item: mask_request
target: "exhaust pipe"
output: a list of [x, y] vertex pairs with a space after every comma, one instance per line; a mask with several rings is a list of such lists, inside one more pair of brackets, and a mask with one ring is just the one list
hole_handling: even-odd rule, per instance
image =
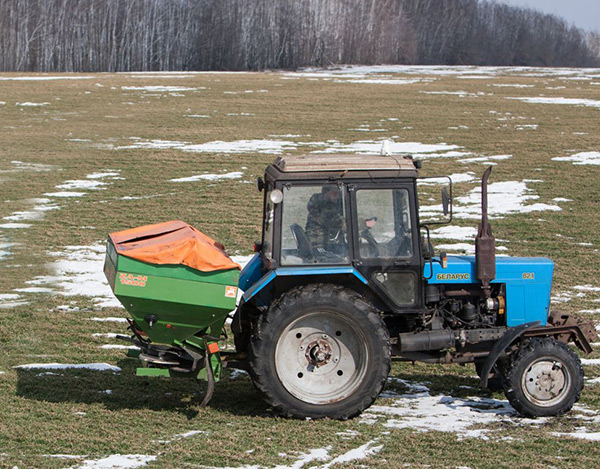
[[492, 233], [491, 226], [488, 221], [488, 214], [487, 185], [488, 179], [492, 170], [491, 166], [485, 170], [482, 180], [482, 218], [481, 222], [478, 226], [478, 233], [475, 241], [476, 269], [477, 279], [481, 282], [485, 299], [490, 298], [491, 294], [490, 282], [495, 278], [495, 239]]

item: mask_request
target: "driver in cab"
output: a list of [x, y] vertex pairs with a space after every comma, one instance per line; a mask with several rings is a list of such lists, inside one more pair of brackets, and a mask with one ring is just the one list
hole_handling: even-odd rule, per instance
[[342, 192], [340, 188], [336, 185], [325, 185], [320, 192], [312, 195], [307, 205], [308, 213], [305, 231], [307, 236], [311, 242], [314, 250], [322, 254], [328, 252], [341, 256], [347, 256], [346, 231], [346, 224], [343, 207]]

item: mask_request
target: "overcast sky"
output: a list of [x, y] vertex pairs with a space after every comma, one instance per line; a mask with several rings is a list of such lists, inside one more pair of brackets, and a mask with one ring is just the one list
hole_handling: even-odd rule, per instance
[[500, 3], [505, 3], [513, 5], [533, 8], [545, 12], [555, 14], [565, 19], [566, 21], [584, 29], [600, 31], [600, 0], [496, 0]]

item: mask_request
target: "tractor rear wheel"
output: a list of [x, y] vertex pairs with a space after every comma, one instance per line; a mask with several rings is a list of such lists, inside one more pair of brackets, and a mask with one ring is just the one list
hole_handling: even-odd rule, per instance
[[580, 359], [567, 345], [552, 338], [534, 338], [514, 353], [504, 371], [503, 378], [503, 384], [505, 395], [513, 407], [523, 415], [533, 417], [561, 415], [571, 409], [575, 402], [579, 399], [583, 386], [583, 370]]
[[266, 402], [282, 415], [295, 418], [324, 418], [347, 419], [357, 415], [372, 404], [383, 388], [390, 369], [390, 345], [388, 332], [376, 309], [355, 292], [337, 286], [322, 284], [315, 284], [293, 289], [285, 294], [260, 318], [250, 344], [250, 366], [253, 382], [262, 394]]

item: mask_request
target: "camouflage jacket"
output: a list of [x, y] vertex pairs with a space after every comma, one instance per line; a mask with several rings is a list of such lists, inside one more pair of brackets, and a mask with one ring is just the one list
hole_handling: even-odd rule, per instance
[[329, 202], [323, 194], [319, 193], [311, 196], [307, 206], [308, 210], [308, 214], [305, 231], [314, 248], [322, 248], [326, 250], [330, 250], [331, 246], [345, 242], [346, 225], [341, 201]]

